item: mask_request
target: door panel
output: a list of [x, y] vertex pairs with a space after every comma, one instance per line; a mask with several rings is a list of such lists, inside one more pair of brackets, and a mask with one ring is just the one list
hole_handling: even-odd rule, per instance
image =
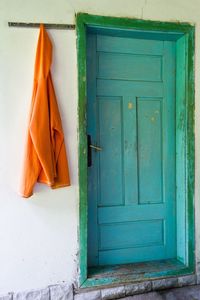
[[139, 166], [138, 170], [139, 192], [139, 204], [152, 203], [159, 203], [163, 202], [162, 191], [162, 124], [162, 103], [163, 99], [138, 98], [137, 105], [137, 125], [138, 147], [138, 164]]
[[98, 78], [111, 79], [128, 80], [132, 80], [149, 81], [147, 80], [156, 81], [161, 81], [162, 79], [161, 75], [162, 75], [161, 71], [162, 63], [162, 56], [144, 55], [138, 55], [119, 53], [107, 53], [103, 52], [98, 54], [98, 75], [97, 73]]
[[88, 169], [88, 258], [89, 266], [129, 263], [172, 258], [176, 256], [175, 184], [175, 76], [175, 53], [174, 42], [148, 40], [88, 34], [87, 47], [87, 130], [91, 137], [91, 144], [101, 146], [101, 151], [92, 150], [92, 164]]
[[137, 148], [137, 133], [135, 129], [137, 124], [136, 115], [136, 97], [131, 97], [123, 96], [123, 120], [124, 118], [123, 127], [123, 145], [122, 143], [123, 160], [124, 190], [124, 200], [126, 205], [137, 203], [138, 195], [138, 171]]
[[163, 55], [163, 42], [155, 40], [136, 39], [130, 38], [118, 37], [102, 35], [97, 35], [96, 38], [96, 42], [97, 46], [96, 47], [97, 51], [102, 52], [123, 53], [137, 54], [156, 55]]
[[[102, 149], [100, 156], [100, 164], [101, 170], [99, 173], [99, 181], [100, 191], [98, 199], [98, 206], [122, 205], [124, 201], [123, 184], [123, 177], [122, 158], [123, 154], [121, 150], [122, 143], [122, 127], [123, 123], [122, 108], [122, 100], [119, 98], [104, 97], [106, 98], [98, 98], [97, 103], [98, 103], [99, 117], [99, 143]], [[107, 168], [108, 164], [109, 160], [109, 168]]]
[[[130, 222], [116, 223], [118, 224], [113, 223], [107, 224], [100, 226], [100, 250], [113, 249], [121, 249], [141, 246], [147, 246], [157, 244], [163, 244], [163, 220], [152, 220], [148, 221], [147, 220], [143, 221], [138, 221]], [[144, 241], [141, 241], [141, 234], [143, 238]], [[149, 235], [149, 231], [153, 233]]]
[[122, 264], [127, 263], [142, 262], [151, 261], [153, 257], [154, 259], [152, 260], [161, 260], [165, 257], [163, 257], [163, 252], [165, 251], [165, 247], [163, 245], [159, 246], [160, 245], [156, 246], [151, 246], [145, 247], [140, 247], [140, 251], [138, 251], [138, 247], [127, 248], [121, 249], [108, 250], [104, 251], [99, 251], [99, 254], [98, 265], [107, 265]]

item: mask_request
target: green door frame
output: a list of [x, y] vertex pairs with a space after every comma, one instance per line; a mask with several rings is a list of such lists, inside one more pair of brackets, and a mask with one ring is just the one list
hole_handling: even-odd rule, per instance
[[[182, 23], [151, 21], [140, 20], [136, 19], [109, 17], [91, 15], [83, 13], [79, 13], [76, 18], [77, 38], [78, 64], [78, 96], [79, 140], [79, 243], [79, 268], [80, 273], [79, 282], [79, 286], [86, 287], [116, 283], [123, 283], [123, 279], [113, 277], [97, 279], [95, 278], [88, 278], [87, 257], [87, 134], [86, 129], [87, 125], [86, 114], [87, 89], [86, 76], [86, 40], [87, 28], [91, 27], [96, 28], [124, 30], [134, 30], [146, 32], [154, 32], [161, 33], [167, 39], [176, 40], [176, 107], [176, 150], [177, 188], [176, 200], [177, 202], [177, 231], [180, 232], [177, 237], [177, 260], [184, 264], [184, 268], [179, 269], [167, 270], [161, 273], [148, 274], [147, 279], [160, 277], [175, 276], [194, 273], [195, 269], [195, 258], [194, 251], [195, 247], [194, 226], [194, 44], [195, 30], [194, 26], [188, 23]], [[132, 281], [131, 275], [126, 281]]]

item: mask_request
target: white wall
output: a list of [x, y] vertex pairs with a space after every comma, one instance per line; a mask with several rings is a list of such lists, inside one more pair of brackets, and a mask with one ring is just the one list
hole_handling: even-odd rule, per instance
[[[25, 138], [32, 91], [34, 61], [38, 35], [38, 29], [20, 29], [8, 28], [7, 21], [11, 20], [26, 21], [61, 22], [74, 22], [73, 13], [63, 1], [4, 1], [0, 0], [0, 116], [0, 135], [1, 139], [0, 154], [0, 279], [0, 292], [13, 291], [42, 287], [50, 284], [65, 281], [71, 282], [75, 276], [76, 268], [78, 204], [77, 129], [77, 103], [76, 40], [75, 31], [49, 31], [54, 47], [54, 54], [52, 72], [63, 124], [68, 152], [72, 185], [71, 187], [56, 190], [52, 190], [44, 185], [37, 185], [34, 196], [27, 201], [17, 195], [21, 170]], [[67, 15], [70, 10], [71, 16]]]
[[172, 21], [176, 20], [196, 23], [196, 61], [195, 65], [196, 75], [196, 181], [195, 187], [197, 260], [200, 261], [200, 205], [199, 201], [200, 187], [200, 136], [198, 128], [200, 128], [200, 24], [200, 2], [196, 0], [91, 0], [33, 0], [0, 0], [0, 138], [1, 142], [0, 149], [0, 293], [36, 288], [65, 281], [70, 283], [76, 279], [77, 260], [78, 198], [77, 127], [77, 73], [76, 50], [76, 38], [75, 31], [59, 31], [53, 30], [49, 32], [54, 45], [54, 59], [52, 72], [63, 124], [69, 160], [72, 183], [72, 187], [55, 190], [51, 190], [43, 185], [37, 185], [34, 196], [28, 200], [21, 199], [17, 193], [21, 170], [27, 122], [32, 92], [33, 70], [38, 31], [37, 29], [14, 29], [7, 26], [7, 21], [74, 23], [74, 13], [79, 11], [105, 15], [132, 17], [156, 20]]

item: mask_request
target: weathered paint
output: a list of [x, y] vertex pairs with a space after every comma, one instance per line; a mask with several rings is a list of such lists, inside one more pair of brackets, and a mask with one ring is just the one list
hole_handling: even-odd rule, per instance
[[[186, 42], [186, 58], [187, 64], [185, 77], [186, 79], [186, 111], [187, 115], [186, 152], [186, 173], [187, 175], [186, 180], [187, 188], [186, 192], [187, 206], [187, 216], [188, 256], [188, 264], [184, 269], [172, 271], [166, 271], [161, 273], [151, 274], [146, 274], [148, 278], [172, 276], [188, 274], [194, 272], [194, 263], [195, 259], [194, 252], [194, 60], [194, 27], [188, 23], [182, 23], [147, 21], [135, 19], [121, 18], [94, 16], [81, 13], [77, 15], [77, 37], [78, 59], [79, 102], [79, 164], [80, 204], [80, 228], [79, 232], [80, 240], [80, 284], [82, 287], [125, 282], [125, 279], [113, 278], [104, 278], [100, 280], [93, 278], [87, 280], [87, 153], [86, 149], [87, 144], [86, 135], [86, 73], [86, 30], [87, 26], [91, 26], [108, 27], [120, 29], [137, 29], [151, 31], [178, 32], [183, 33], [187, 37]], [[127, 280], [131, 280], [129, 276]], [[141, 281], [141, 277], [137, 279]]]
[[79, 183], [81, 188], [79, 190], [79, 196], [81, 200], [79, 203], [79, 207], [80, 223], [79, 222], [80, 230], [79, 238], [80, 252], [80, 257], [79, 255], [80, 263], [80, 282], [84, 282], [87, 277], [87, 155], [86, 124], [86, 37], [85, 26], [81, 19], [77, 17], [77, 27], [78, 31], [77, 38], [78, 60], [79, 69], [78, 70], [78, 85], [79, 83], [78, 92], [78, 96], [79, 100], [78, 105], [79, 129]]
[[187, 139], [186, 144], [187, 164], [186, 168], [187, 180], [187, 216], [189, 225], [187, 234], [188, 238], [188, 247], [189, 259], [188, 264], [191, 268], [195, 269], [195, 257], [194, 253], [195, 245], [194, 232], [195, 228], [194, 219], [194, 180], [195, 172], [194, 174], [195, 166], [194, 167], [195, 159], [195, 149], [194, 126], [194, 112], [195, 108], [194, 99], [195, 101], [194, 94], [194, 59], [195, 39], [194, 41], [195, 35], [195, 28], [193, 27], [187, 32], [187, 43], [186, 54], [187, 68], [188, 70], [186, 80], [186, 100], [187, 118], [186, 123], [187, 121]]
[[89, 32], [87, 36], [87, 133], [91, 136], [91, 140], [101, 146], [105, 150], [100, 152], [93, 152], [92, 159], [92, 164], [88, 170], [88, 266], [106, 265], [149, 261], [176, 257], [175, 170], [175, 42], [125, 37], [101, 35], [101, 33]]
[[185, 213], [186, 209], [186, 189], [185, 182], [186, 174], [185, 170], [186, 154], [185, 148], [186, 136], [186, 126], [185, 95], [185, 86], [186, 88], [185, 79], [186, 61], [185, 50], [183, 53], [182, 49], [185, 48], [185, 43], [186, 39], [184, 35], [183, 37], [178, 40], [176, 44], [176, 69], [180, 71], [177, 72], [176, 81], [177, 88], [176, 89], [176, 120], [177, 124], [176, 129], [176, 166], [179, 171], [179, 175], [176, 171], [176, 199], [177, 221], [177, 258], [184, 263], [186, 263], [186, 259], [187, 257], [185, 249], [186, 239]]
[[[149, 266], [144, 264], [136, 267], [132, 264], [132, 270], [123, 266], [123, 272], [120, 272], [120, 270], [113, 270], [111, 266], [107, 271], [102, 270], [102, 275], [98, 273], [98, 269], [94, 276], [92, 273], [87, 280], [83, 284], [80, 288], [93, 287], [103, 285], [109, 285], [125, 283], [132, 283], [149, 280], [167, 278], [175, 276], [180, 276], [185, 275], [191, 273], [191, 269], [185, 267], [185, 265], [180, 263], [176, 260], [169, 260], [165, 262], [167, 263], [163, 263], [163, 261], [157, 261], [154, 265], [154, 269], [151, 265]], [[155, 265], [158, 268], [155, 271]], [[127, 273], [125, 272], [127, 268]]]
[[103, 16], [92, 15], [84, 13], [78, 13], [77, 16], [77, 25], [81, 23], [85, 25], [92, 26], [98, 26], [102, 28], [105, 26], [106, 27], [121, 29], [135, 29], [151, 31], [162, 31], [170, 33], [171, 32], [189, 33], [194, 27], [190, 23], [178, 22], [165, 22], [146, 20], [127, 18], [122, 18]]

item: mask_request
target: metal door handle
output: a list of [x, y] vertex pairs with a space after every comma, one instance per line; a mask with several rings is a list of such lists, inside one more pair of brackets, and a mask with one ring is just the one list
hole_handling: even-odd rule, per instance
[[97, 151], [102, 151], [102, 148], [101, 147], [90, 144], [89, 147], [96, 150]]
[[88, 154], [87, 158], [88, 166], [89, 167], [93, 166], [92, 165], [92, 149], [94, 149], [96, 151], [102, 151], [102, 148], [98, 146], [94, 145], [92, 145], [91, 137], [89, 134], [87, 137]]
[[91, 137], [89, 134], [87, 137], [87, 142], [88, 154], [87, 159], [88, 163], [88, 167], [91, 167], [92, 165], [92, 151], [89, 145], [91, 144]]

